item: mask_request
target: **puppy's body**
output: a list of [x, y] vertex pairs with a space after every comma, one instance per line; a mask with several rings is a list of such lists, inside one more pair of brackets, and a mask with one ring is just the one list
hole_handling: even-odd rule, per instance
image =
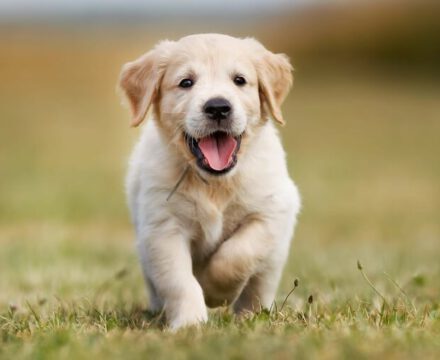
[[[173, 108], [182, 107], [181, 100], [172, 105], [173, 94], [163, 94], [155, 99], [154, 114], [145, 127], [131, 158], [127, 180], [129, 205], [136, 230], [137, 244], [145, 277], [150, 289], [150, 307], [154, 310], [165, 308], [167, 319], [173, 329], [207, 320], [206, 306], [233, 304], [236, 312], [258, 309], [271, 306], [288, 253], [289, 246], [300, 203], [298, 192], [287, 172], [284, 153], [277, 132], [271, 122], [267, 121], [268, 114], [259, 87], [256, 74], [249, 74], [249, 84], [255, 83], [255, 95], [249, 85], [248, 99], [230, 96], [233, 112], [228, 126], [240, 136], [241, 148], [235, 150], [236, 164], [230, 158], [224, 174], [209, 168], [211, 159], [208, 152], [201, 169], [183, 140], [188, 137], [172, 130], [180, 126], [193, 137], [195, 126], [203, 130], [203, 119], [196, 119], [201, 123], [195, 123], [196, 116], [192, 114], [193, 104], [184, 112], [173, 113]], [[191, 92], [179, 92], [173, 95], [202, 97], [203, 102], [219, 92], [211, 93], [200, 85], [200, 94], [195, 86]], [[243, 41], [219, 35], [200, 35], [205, 41], [218, 43], [217, 50], [224, 42]], [[216, 127], [207, 131], [230, 131], [217, 121], [216, 125], [209, 124], [205, 127]], [[236, 89], [220, 82], [219, 87], [226, 96]], [[221, 57], [210, 69], [218, 70], [223, 66]], [[169, 88], [166, 72], [161, 83], [164, 89]], [[170, 193], [182, 177], [181, 183], [170, 198]], [[209, 54], [214, 50], [204, 48], [205, 53]], [[165, 113], [174, 114], [166, 119]], [[215, 82], [214, 76], [207, 82]], [[123, 85], [129, 98], [129, 90]], [[135, 105], [131, 104], [136, 117]], [[224, 135], [216, 141], [218, 145]], [[197, 81], [202, 82], [201, 74]]]

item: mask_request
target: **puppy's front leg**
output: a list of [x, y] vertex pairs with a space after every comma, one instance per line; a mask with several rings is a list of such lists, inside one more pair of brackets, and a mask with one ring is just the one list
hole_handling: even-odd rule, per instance
[[212, 307], [221, 305], [225, 303], [230, 304], [236, 299], [251, 276], [255, 274], [262, 262], [272, 250], [274, 243], [273, 234], [271, 234], [270, 227], [262, 219], [254, 218], [249, 220], [238, 229], [230, 238], [225, 241], [213, 255], [206, 268], [202, 273], [199, 280], [205, 293], [205, 300], [208, 305]]
[[202, 289], [192, 272], [192, 262], [189, 243], [177, 228], [171, 232], [167, 228], [166, 231], [155, 231], [156, 236], [149, 236], [144, 243], [146, 250], [145, 254], [147, 258], [145, 262], [148, 276], [154, 285], [156, 291], [163, 301], [167, 320], [171, 328], [175, 330], [181, 327], [195, 324], [207, 321], [207, 312]]

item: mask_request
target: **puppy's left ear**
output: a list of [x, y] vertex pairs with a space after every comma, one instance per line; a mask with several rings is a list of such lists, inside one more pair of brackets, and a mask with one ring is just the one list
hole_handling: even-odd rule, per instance
[[257, 70], [259, 79], [259, 86], [260, 96], [264, 110], [269, 112], [274, 120], [283, 125], [285, 124], [281, 110], [281, 106], [287, 95], [293, 83], [293, 78], [292, 73], [293, 69], [287, 56], [283, 54], [275, 54], [265, 49], [257, 66]]

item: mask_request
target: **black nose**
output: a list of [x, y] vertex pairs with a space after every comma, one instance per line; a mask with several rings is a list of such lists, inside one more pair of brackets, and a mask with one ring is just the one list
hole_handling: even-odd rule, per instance
[[202, 109], [209, 119], [220, 121], [219, 120], [226, 119], [230, 115], [232, 107], [229, 101], [223, 98], [217, 97], [219, 98], [213, 98], [207, 101]]

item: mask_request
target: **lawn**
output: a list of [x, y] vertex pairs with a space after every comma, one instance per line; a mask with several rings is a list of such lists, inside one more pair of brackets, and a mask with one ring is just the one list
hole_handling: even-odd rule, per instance
[[[225, 309], [213, 310], [207, 325], [173, 334], [165, 330], [162, 317], [147, 312], [147, 299], [133, 244], [133, 234], [124, 200], [123, 181], [126, 159], [139, 131], [129, 128], [127, 111], [121, 109], [114, 88], [120, 65], [151, 45], [100, 36], [86, 38], [73, 34], [46, 37], [46, 41], [29, 31], [0, 37], [0, 286], [0, 359], [142, 358], [167, 359], [201, 358], [276, 358], [384, 358], [440, 358], [440, 160], [440, 86], [433, 81], [406, 74], [387, 76], [378, 71], [329, 70], [297, 67], [295, 87], [284, 107], [287, 126], [280, 129], [288, 155], [289, 168], [303, 195], [303, 209], [276, 303], [272, 309], [248, 318], [236, 319]], [[296, 278], [299, 284], [289, 297]]]

